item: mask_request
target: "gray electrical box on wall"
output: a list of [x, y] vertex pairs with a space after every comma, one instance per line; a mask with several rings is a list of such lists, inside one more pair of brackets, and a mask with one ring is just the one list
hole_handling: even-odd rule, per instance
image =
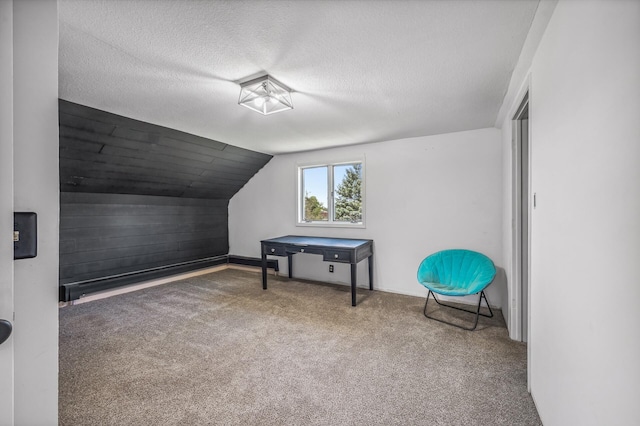
[[36, 257], [37, 253], [37, 215], [33, 212], [14, 212], [14, 234], [13, 238], [14, 242], [14, 259], [23, 259]]

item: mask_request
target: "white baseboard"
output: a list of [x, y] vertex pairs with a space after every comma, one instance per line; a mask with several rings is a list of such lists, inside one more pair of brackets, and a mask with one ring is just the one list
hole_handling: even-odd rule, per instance
[[[233, 269], [257, 273], [261, 273], [261, 268], [252, 266], [233, 264], [225, 264], [181, 274], [174, 275], [167, 277], [142, 282], [102, 291], [90, 294], [69, 302], [60, 302], [59, 307], [74, 305], [85, 303], [135, 291], [197, 276], [220, 271], [227, 269]], [[439, 296], [440, 299], [449, 302], [459, 303], [467, 305], [473, 305], [477, 303], [464, 298], [448, 297]], [[373, 290], [416, 297], [421, 297], [414, 294], [405, 293], [386, 289], [375, 289]], [[274, 275], [279, 275], [276, 271], [269, 269], [267, 274]], [[501, 309], [495, 306], [490, 306], [495, 309]]]
[[[97, 292], [90, 294], [69, 302], [59, 302], [59, 307], [63, 307], [71, 305], [76, 305], [136, 291], [147, 288], [165, 284], [176, 281], [210, 273], [221, 271], [227, 269], [232, 269], [243, 270], [253, 272], [261, 272], [261, 268], [242, 265], [224, 264], [185, 273], [170, 276], [158, 279], [150, 280], [111, 289]], [[278, 275], [274, 270], [268, 270], [269, 275]]]
[[124, 286], [112, 289], [96, 292], [68, 302], [61, 302], [61, 306], [76, 305], [106, 298], [121, 294], [125, 294], [147, 288], [165, 284], [175, 281], [227, 269], [227, 265], [226, 264], [175, 275], [158, 279], [150, 280]]

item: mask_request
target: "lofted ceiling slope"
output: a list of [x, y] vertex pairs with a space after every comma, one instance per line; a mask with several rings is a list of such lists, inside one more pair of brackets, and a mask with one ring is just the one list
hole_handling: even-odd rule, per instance
[[[405, 0], [355, 1], [234, 1], [60, 0], [59, 94], [62, 99], [253, 150], [273, 154], [319, 149], [336, 146], [493, 127], [538, 4], [538, 0], [417, 1]], [[237, 105], [241, 81], [266, 72], [293, 89], [293, 110], [264, 117]]]
[[270, 160], [273, 156], [240, 148], [175, 130], [128, 118], [66, 101], [59, 100], [60, 192], [133, 194], [191, 198], [219, 199], [228, 200], [261, 168]]

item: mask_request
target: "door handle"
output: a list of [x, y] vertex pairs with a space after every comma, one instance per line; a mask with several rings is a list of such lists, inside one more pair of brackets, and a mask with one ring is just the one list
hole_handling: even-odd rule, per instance
[[9, 337], [11, 335], [12, 331], [12, 326], [10, 322], [6, 320], [2, 319], [0, 319], [0, 344], [4, 343]]

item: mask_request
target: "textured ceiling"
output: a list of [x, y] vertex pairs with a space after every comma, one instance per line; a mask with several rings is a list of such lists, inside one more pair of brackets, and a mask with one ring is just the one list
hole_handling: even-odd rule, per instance
[[[273, 154], [460, 131], [493, 126], [539, 1], [535, 0], [503, 1], [234, 1], [60, 0], [59, 95], [62, 99], [253, 150]], [[265, 72], [292, 88], [294, 109], [265, 117], [237, 105], [241, 81]]]

